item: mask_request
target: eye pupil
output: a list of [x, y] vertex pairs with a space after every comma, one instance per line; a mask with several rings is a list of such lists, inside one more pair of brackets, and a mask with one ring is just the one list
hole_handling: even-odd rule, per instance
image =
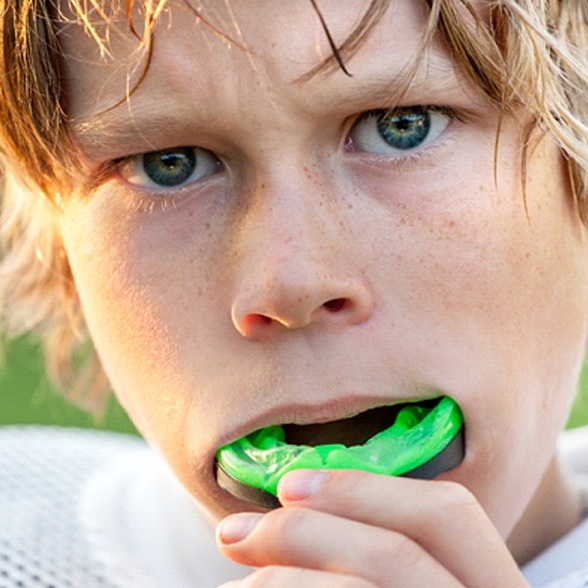
[[397, 110], [390, 113], [385, 113], [379, 116], [377, 122], [378, 131], [384, 140], [391, 146], [397, 149], [407, 150], [412, 149], [420, 145], [427, 137], [429, 133], [431, 124], [429, 112], [421, 108], [409, 108], [411, 109]]
[[196, 154], [194, 148], [186, 147], [148, 153], [143, 156], [143, 165], [146, 175], [154, 182], [159, 185], [167, 187], [177, 186], [183, 183], [191, 176], [195, 169], [196, 165]]

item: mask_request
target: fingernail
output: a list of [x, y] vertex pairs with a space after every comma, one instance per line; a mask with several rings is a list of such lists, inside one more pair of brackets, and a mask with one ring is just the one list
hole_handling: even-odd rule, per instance
[[306, 499], [315, 494], [321, 487], [328, 476], [327, 472], [320, 470], [296, 470], [286, 475], [280, 482], [278, 488], [278, 492], [280, 497], [288, 501], [298, 501]]
[[264, 515], [256, 513], [240, 513], [226, 517], [220, 522], [217, 528], [217, 536], [220, 542], [227, 545], [236, 543], [246, 538], [252, 531]]

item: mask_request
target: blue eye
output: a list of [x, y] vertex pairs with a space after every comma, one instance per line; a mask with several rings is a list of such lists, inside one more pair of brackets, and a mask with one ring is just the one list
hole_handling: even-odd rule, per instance
[[391, 110], [378, 110], [368, 112], [362, 115], [351, 131], [350, 138], [353, 149], [358, 151], [379, 154], [399, 154], [423, 147], [438, 137], [445, 129], [451, 121], [451, 117], [442, 111], [422, 106], [404, 107]]
[[403, 111], [390, 115], [382, 114], [377, 117], [377, 125], [378, 131], [383, 139], [392, 147], [403, 150], [413, 149], [425, 141], [429, 133], [431, 125], [430, 113], [420, 108], [409, 111]]
[[222, 165], [216, 156], [209, 151], [194, 147], [178, 147], [140, 154], [126, 158], [120, 164], [120, 173], [129, 183], [144, 188], [156, 189], [167, 188], [176, 188], [216, 173]]
[[182, 148], [173, 150], [150, 153], [143, 155], [143, 167], [146, 174], [152, 181], [159, 185], [169, 187], [180, 185], [184, 183], [192, 174], [196, 166], [196, 155], [193, 149], [187, 148]]

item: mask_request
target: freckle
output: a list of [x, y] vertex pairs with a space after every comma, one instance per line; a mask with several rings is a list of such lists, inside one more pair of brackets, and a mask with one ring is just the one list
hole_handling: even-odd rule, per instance
[[351, 203], [348, 204], [348, 208], [349, 210], [353, 209], [353, 204]]
[[208, 223], [205, 223], [205, 230], [208, 231], [209, 231], [211, 227], [210, 223], [206, 222]]

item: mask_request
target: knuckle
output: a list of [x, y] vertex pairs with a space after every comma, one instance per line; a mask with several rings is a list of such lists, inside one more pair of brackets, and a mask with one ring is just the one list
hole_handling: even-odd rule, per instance
[[438, 503], [438, 508], [445, 509], [447, 513], [461, 512], [465, 510], [469, 511], [478, 508], [478, 504], [477, 500], [471, 491], [461, 484], [453, 481], [439, 481], [437, 488], [439, 492]]
[[263, 521], [264, 532], [272, 538], [267, 544], [268, 553], [282, 561], [289, 561], [288, 555], [296, 546], [298, 542], [298, 538], [305, 535], [304, 529], [309, 525], [311, 510], [301, 507], [290, 507], [277, 509], [266, 514]]
[[252, 574], [248, 579], [247, 588], [266, 588], [269, 586], [280, 586], [280, 583], [283, 578], [283, 569], [281, 566], [273, 565], [261, 568]]
[[407, 536], [399, 534], [395, 534], [393, 544], [387, 554], [381, 554], [379, 561], [380, 568], [384, 564], [387, 568], [392, 560], [400, 563], [407, 568], [416, 569], [419, 565], [424, 555], [424, 551], [420, 547], [420, 546]]
[[306, 523], [310, 515], [310, 510], [303, 507], [288, 507], [274, 510], [265, 515], [264, 521], [272, 531], [282, 534], [285, 533], [291, 534]]
[[332, 574], [328, 572], [302, 568], [294, 568], [286, 566], [274, 565], [270, 565], [259, 569], [249, 576], [246, 581], [245, 588], [268, 588], [271, 586], [282, 588], [286, 585], [294, 585], [306, 588], [331, 588], [336, 585], [339, 588], [377, 588], [375, 584], [366, 579], [360, 577], [336, 574]]
[[366, 550], [358, 561], [362, 561], [362, 566], [372, 571], [376, 577], [387, 577], [391, 565], [412, 569], [419, 566], [422, 559], [425, 553], [416, 542], [404, 534], [393, 532], [386, 532], [379, 541], [374, 541]]
[[470, 527], [474, 521], [480, 521], [485, 515], [481, 507], [473, 493], [463, 485], [452, 481], [441, 481], [437, 489], [439, 492], [436, 497], [435, 506], [435, 519], [441, 526], [450, 525], [457, 527], [464, 525]]
[[365, 579], [351, 576], [339, 576], [337, 579], [337, 588], [376, 588], [375, 584]]

